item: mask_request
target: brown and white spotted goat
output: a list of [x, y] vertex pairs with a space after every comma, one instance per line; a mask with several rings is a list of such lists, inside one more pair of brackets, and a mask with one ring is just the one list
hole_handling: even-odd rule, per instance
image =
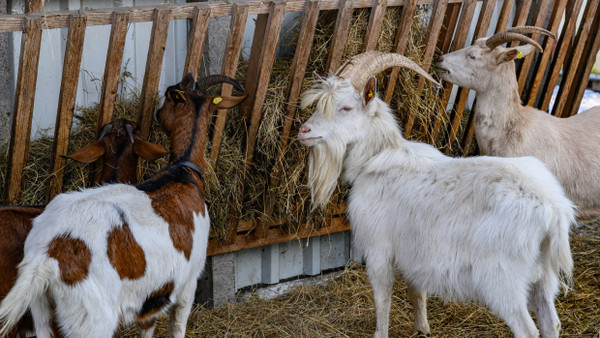
[[120, 322], [126, 325], [138, 321], [144, 330], [141, 335], [151, 335], [155, 318], [163, 311], [170, 310], [170, 332], [172, 337], [183, 337], [193, 301], [198, 277], [204, 268], [209, 230], [209, 220], [204, 199], [204, 187], [202, 172], [205, 168], [204, 153], [208, 114], [218, 108], [231, 108], [246, 97], [209, 97], [195, 90], [194, 77], [189, 73], [180, 84], [167, 88], [165, 102], [157, 114], [160, 124], [170, 137], [172, 164], [153, 178], [136, 186], [116, 184], [58, 195], [34, 221], [32, 230], [26, 241], [24, 258], [19, 268], [19, 276], [15, 286], [0, 305], [1, 334], [9, 330], [30, 305], [38, 337], [49, 337], [51, 333], [49, 318], [53, 310], [61, 334], [71, 337], [111, 337]]
[[[110, 183], [114, 182], [129, 183], [137, 183], [137, 170], [138, 156], [148, 161], [152, 161], [167, 153], [166, 149], [160, 145], [148, 142], [140, 138], [135, 123], [124, 119], [116, 119], [103, 127], [100, 137], [97, 141], [78, 150], [67, 157], [83, 163], [90, 163], [102, 158], [103, 166], [100, 175], [99, 183]], [[44, 211], [45, 206], [7, 206], [0, 208], [0, 272], [0, 301], [4, 298], [12, 288], [17, 278], [18, 265], [23, 258], [24, 243], [32, 227], [32, 220]], [[33, 324], [31, 318], [27, 313], [7, 336], [14, 337], [20, 332], [26, 332], [33, 331]]]

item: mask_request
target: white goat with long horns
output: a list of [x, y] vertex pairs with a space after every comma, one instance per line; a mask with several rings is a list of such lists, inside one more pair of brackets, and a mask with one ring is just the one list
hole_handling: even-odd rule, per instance
[[[562, 184], [568, 197], [578, 206], [578, 217], [588, 218], [600, 215], [600, 131], [600, 106], [567, 118], [560, 118], [521, 103], [515, 71], [514, 59], [531, 53], [536, 47], [541, 53], [542, 49], [539, 43], [521, 34], [530, 33], [539, 33], [555, 37], [543, 28], [526, 26], [512, 28], [488, 38], [478, 39], [473, 45], [443, 56], [437, 65], [440, 76], [443, 80], [477, 91], [477, 99], [474, 109], [474, 128], [478, 146], [483, 154], [503, 157], [534, 156], [544, 162]], [[505, 48], [500, 45], [511, 41], [521, 41], [528, 44], [517, 47]]]
[[309, 158], [309, 184], [315, 206], [322, 207], [327, 203], [339, 178], [352, 185], [349, 195], [348, 212], [355, 247], [364, 253], [367, 272], [373, 288], [377, 319], [376, 337], [387, 337], [392, 290], [396, 272], [400, 272], [410, 287], [411, 300], [415, 309], [415, 330], [429, 334], [425, 308], [425, 293], [448, 299], [475, 301], [486, 306], [507, 322], [516, 337], [536, 337], [539, 333], [528, 311], [528, 304], [534, 309], [543, 337], [558, 337], [560, 322], [553, 302], [560, 286], [571, 278], [573, 264], [569, 246], [569, 228], [574, 219], [574, 209], [559, 183], [542, 162], [532, 157], [514, 158], [476, 157], [455, 159], [446, 156], [430, 145], [405, 140], [389, 106], [377, 97], [375, 74], [389, 67], [400, 66], [414, 70], [431, 81], [431, 77], [414, 63], [401, 55], [367, 52], [351, 59], [335, 74], [325, 79], [318, 77], [314, 87], [303, 94], [302, 108], [317, 102], [315, 113], [300, 129], [298, 137], [303, 144], [311, 147]]

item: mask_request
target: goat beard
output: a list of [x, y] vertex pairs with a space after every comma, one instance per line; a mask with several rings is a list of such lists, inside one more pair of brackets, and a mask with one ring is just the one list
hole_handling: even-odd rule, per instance
[[309, 166], [308, 185], [310, 189], [313, 206], [313, 210], [317, 208], [324, 208], [327, 204], [337, 185], [338, 179], [342, 173], [344, 157], [346, 149], [346, 144], [342, 141], [333, 135], [326, 141], [312, 146], [310, 151], [308, 164]]

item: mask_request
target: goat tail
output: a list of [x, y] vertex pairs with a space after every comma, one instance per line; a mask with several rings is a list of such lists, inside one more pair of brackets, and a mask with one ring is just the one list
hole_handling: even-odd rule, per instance
[[16, 282], [9, 292], [0, 304], [0, 337], [2, 337], [17, 324], [32, 303], [44, 293], [55, 273], [50, 258], [44, 256], [41, 260], [27, 262], [23, 261], [19, 267], [19, 274]]
[[561, 286], [565, 293], [569, 290], [569, 287], [572, 283], [572, 279], [573, 261], [570, 248], [569, 235], [571, 225], [575, 223], [575, 212], [572, 206], [565, 208], [556, 214], [554, 222], [551, 223], [551, 227], [548, 235], [549, 237], [549, 242], [547, 256], [551, 267], [555, 274], [559, 277]]

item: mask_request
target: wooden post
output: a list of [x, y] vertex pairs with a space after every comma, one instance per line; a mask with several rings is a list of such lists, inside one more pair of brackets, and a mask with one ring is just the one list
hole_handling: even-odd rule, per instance
[[207, 33], [207, 29], [211, 11], [211, 8], [205, 3], [196, 3], [196, 10], [190, 26], [189, 41], [184, 69], [182, 77], [190, 72], [194, 75], [194, 79], [198, 77], [199, 69]]
[[45, 9], [45, 0], [25, 0], [25, 12], [28, 13], [43, 12]]
[[64, 59], [60, 93], [55, 127], [53, 149], [53, 156], [51, 168], [52, 176], [50, 187], [47, 198], [47, 202], [56, 195], [62, 192], [62, 188], [65, 160], [62, 156], [67, 155], [69, 140], [72, 124], [72, 120], [79, 77], [79, 73], [86, 27], [87, 18], [85, 12], [80, 11], [76, 14], [71, 15], [70, 20]]
[[340, 0], [337, 18], [332, 38], [332, 42], [326, 65], [326, 71], [334, 71], [339, 67], [344, 49], [347, 39], [354, 7], [353, 6], [353, 0]]
[[8, 184], [6, 192], [6, 200], [8, 204], [17, 204], [19, 200], [23, 184], [23, 171], [27, 162], [36, 87], [41, 40], [42, 27], [41, 29], [42, 17], [31, 15], [24, 18], [24, 24], [25, 28], [22, 37], [19, 65], [11, 128], [11, 135], [9, 147], [9, 155], [7, 171], [7, 178]]
[[368, 25], [364, 42], [363, 51], [368, 51], [376, 49], [377, 44], [381, 31], [387, 6], [387, 0], [373, 0], [373, 5], [371, 9], [370, 17]]
[[162, 67], [164, 53], [171, 15], [171, 7], [168, 5], [163, 5], [156, 8], [154, 12], [154, 17], [144, 77], [140, 99], [140, 106], [138, 120], [138, 127], [142, 138], [148, 138], [156, 105], [156, 98]]

